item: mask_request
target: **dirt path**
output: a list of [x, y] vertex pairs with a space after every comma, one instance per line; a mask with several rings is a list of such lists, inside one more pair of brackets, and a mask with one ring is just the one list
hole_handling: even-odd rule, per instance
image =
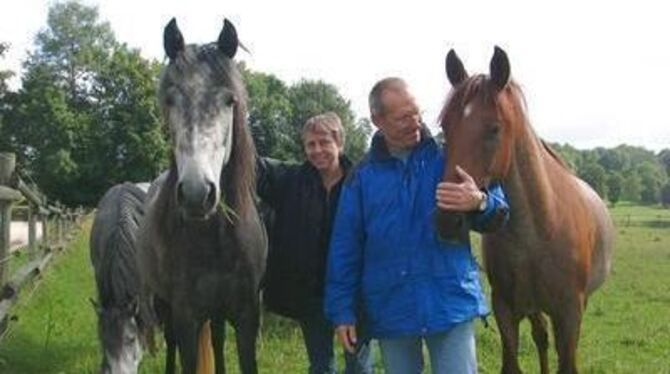
[[[21, 221], [12, 221], [10, 229], [10, 251], [14, 251], [23, 246], [28, 245], [28, 223]], [[42, 238], [42, 225], [37, 223], [36, 228], [36, 236], [38, 240]]]

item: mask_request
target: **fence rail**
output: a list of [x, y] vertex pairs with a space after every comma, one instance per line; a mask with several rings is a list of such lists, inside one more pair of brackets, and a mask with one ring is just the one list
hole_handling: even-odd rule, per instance
[[[6, 329], [10, 309], [14, 305], [21, 290], [32, 279], [41, 274], [58, 250], [65, 248], [65, 241], [69, 239], [69, 233], [76, 229], [83, 214], [83, 209], [73, 210], [64, 208], [56, 204], [49, 204], [46, 197], [34, 188], [25, 183], [16, 172], [16, 166], [15, 155], [11, 153], [0, 153], [0, 333]], [[12, 213], [24, 210], [27, 214], [28, 229], [27, 262], [11, 272], [10, 262], [17, 254], [10, 251]], [[38, 223], [42, 228], [42, 239], [38, 240], [36, 233]]]

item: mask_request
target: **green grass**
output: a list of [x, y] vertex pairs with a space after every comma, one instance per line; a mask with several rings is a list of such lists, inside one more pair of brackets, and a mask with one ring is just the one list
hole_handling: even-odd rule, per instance
[[[617, 227], [617, 237], [612, 272], [604, 285], [590, 297], [583, 323], [578, 355], [578, 365], [582, 373], [670, 373], [670, 210], [656, 207], [643, 207], [622, 203], [611, 209], [611, 213]], [[480, 328], [478, 332], [478, 353], [481, 373], [498, 373], [501, 365], [499, 337], [492, 316], [490, 329]], [[536, 350], [530, 334], [530, 324], [526, 321], [522, 323], [520, 345], [520, 364], [525, 373], [539, 372]], [[551, 339], [550, 366], [552, 373], [557, 370], [556, 357]]]
[[[670, 211], [652, 207], [640, 207], [622, 203], [611, 210], [617, 225], [618, 236], [612, 274], [603, 287], [590, 298], [582, 329], [579, 352], [579, 365], [582, 373], [670, 373]], [[87, 246], [89, 223], [65, 253], [58, 256], [47, 271], [33, 295], [29, 296], [32, 285], [25, 290], [14, 313], [19, 319], [10, 323], [10, 333], [0, 344], [0, 373], [94, 373], [100, 359], [94, 313], [88, 301], [95, 293]], [[305, 373], [308, 369], [299, 328], [289, 320], [265, 314], [258, 349], [260, 373]], [[489, 318], [491, 325], [488, 329], [479, 324], [477, 330], [480, 373], [498, 373], [500, 369], [500, 344], [494, 320]], [[530, 334], [529, 323], [523, 322], [520, 343], [520, 364], [526, 373], [538, 373], [536, 353]], [[226, 350], [229, 372], [238, 373], [233, 334], [229, 330]], [[163, 355], [144, 359], [141, 373], [162, 372]], [[553, 373], [556, 369], [556, 355], [551, 347], [549, 362]], [[375, 350], [376, 368], [380, 373], [379, 351]]]

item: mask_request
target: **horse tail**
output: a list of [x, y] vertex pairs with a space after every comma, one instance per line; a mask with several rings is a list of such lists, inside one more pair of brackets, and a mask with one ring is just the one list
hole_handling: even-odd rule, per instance
[[213, 374], [215, 370], [214, 356], [213, 352], [211, 334], [211, 321], [207, 320], [203, 325], [200, 332], [198, 342], [198, 353], [196, 371], [197, 374]]

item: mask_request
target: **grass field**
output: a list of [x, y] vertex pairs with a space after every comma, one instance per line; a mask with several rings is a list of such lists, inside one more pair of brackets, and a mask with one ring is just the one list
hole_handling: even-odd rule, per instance
[[[622, 204], [611, 210], [617, 225], [618, 237], [612, 274], [604, 286], [590, 299], [583, 325], [579, 353], [579, 366], [583, 373], [670, 373], [670, 210], [650, 207], [639, 207]], [[88, 300], [95, 295], [93, 276], [88, 257], [88, 221], [81, 234], [64, 254], [59, 256], [36, 285], [27, 288], [23, 293], [8, 332], [0, 343], [0, 373], [94, 373], [100, 359], [94, 312]], [[265, 314], [258, 349], [260, 373], [304, 373], [308, 370], [299, 330], [291, 321]], [[498, 373], [500, 368], [499, 340], [494, 320], [489, 318], [491, 325], [488, 329], [478, 324], [478, 352], [481, 373]], [[522, 368], [528, 373], [539, 372], [528, 323], [523, 323], [520, 356]], [[159, 355], [143, 360], [141, 373], [161, 373], [163, 357]], [[238, 373], [232, 335], [230, 331], [226, 352], [229, 372]], [[550, 364], [554, 372], [556, 367], [556, 357], [551, 348]], [[381, 372], [378, 355], [375, 350], [377, 371]]]

